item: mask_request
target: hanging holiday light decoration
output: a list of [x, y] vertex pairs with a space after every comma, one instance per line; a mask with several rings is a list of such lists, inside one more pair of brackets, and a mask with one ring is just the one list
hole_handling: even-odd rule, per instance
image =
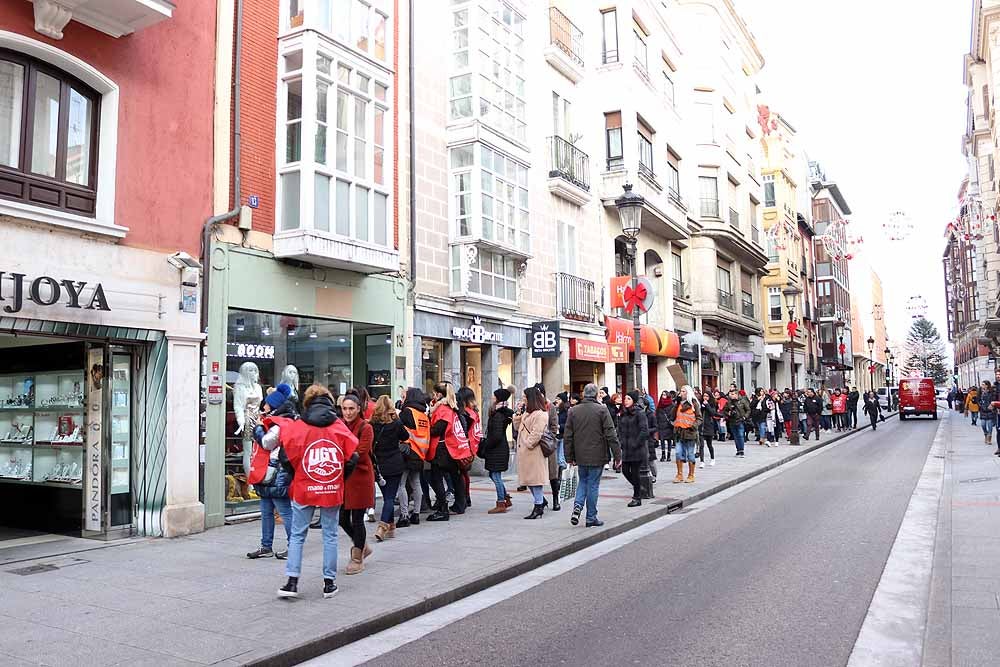
[[766, 231], [766, 235], [771, 248], [778, 251], [784, 250], [788, 248], [791, 235], [786, 222], [778, 222], [773, 225]]
[[836, 261], [843, 259], [853, 259], [853, 252], [848, 246], [847, 241], [849, 236], [846, 230], [849, 221], [845, 219], [837, 219], [829, 223], [824, 234], [815, 236], [815, 241], [823, 245], [828, 255]]
[[888, 220], [882, 223], [882, 230], [888, 240], [893, 241], [902, 241], [907, 239], [914, 231], [914, 225], [908, 215], [903, 210], [896, 210], [890, 214]]
[[925, 298], [920, 295], [914, 295], [909, 298], [906, 308], [912, 319], [918, 319], [924, 317], [927, 311], [927, 303]]
[[996, 219], [996, 209], [988, 210], [977, 196], [972, 196], [962, 201], [959, 211], [959, 214], [954, 223], [956, 232], [966, 241], [983, 239], [985, 235], [992, 234]]

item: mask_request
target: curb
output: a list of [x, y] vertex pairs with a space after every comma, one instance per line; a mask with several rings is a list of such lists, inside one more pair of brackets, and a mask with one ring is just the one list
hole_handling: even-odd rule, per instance
[[[428, 598], [415, 604], [388, 612], [353, 625], [318, 637], [296, 646], [244, 663], [249, 667], [282, 667], [296, 665], [441, 608], [572, 554], [619, 535], [770, 471], [804, 455], [830, 445], [867, 429], [870, 425], [863, 425], [851, 431], [834, 436], [827, 440], [797, 449], [784, 458], [707, 489], [683, 501], [676, 501], [618, 525], [599, 531], [581, 539], [512, 564], [504, 569]], [[886, 419], [899, 413], [893, 412], [885, 415]]]

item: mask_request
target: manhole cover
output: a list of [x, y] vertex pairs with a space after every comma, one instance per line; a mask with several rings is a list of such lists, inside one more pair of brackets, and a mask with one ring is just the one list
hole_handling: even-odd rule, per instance
[[1000, 479], [1000, 477], [993, 476], [989, 477], [972, 478], [967, 480], [960, 480], [959, 483], [980, 483]]
[[10, 570], [7, 570], [7, 572], [18, 575], [25, 576], [52, 571], [60, 569], [54, 565], [46, 564], [38, 564]]

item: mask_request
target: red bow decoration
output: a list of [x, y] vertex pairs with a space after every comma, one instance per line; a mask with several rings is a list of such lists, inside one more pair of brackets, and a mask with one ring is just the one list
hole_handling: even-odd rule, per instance
[[789, 336], [793, 338], [797, 335], [798, 323], [794, 321], [789, 321], [787, 324], [787, 329]]
[[645, 302], [648, 296], [647, 287], [640, 281], [635, 289], [630, 286], [626, 286], [624, 290], [623, 297], [626, 312], [631, 312], [633, 308], [638, 308], [640, 312], [645, 312]]

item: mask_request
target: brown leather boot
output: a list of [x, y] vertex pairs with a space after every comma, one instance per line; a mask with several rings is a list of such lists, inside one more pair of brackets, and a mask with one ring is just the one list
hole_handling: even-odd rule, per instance
[[374, 533], [374, 537], [378, 542], [382, 542], [386, 538], [389, 528], [389, 524], [379, 521]]
[[505, 501], [497, 501], [495, 508], [491, 509], [486, 513], [490, 514], [498, 514], [507, 512], [507, 505]]
[[677, 474], [673, 481], [675, 483], [681, 483], [684, 481], [683, 470], [683, 461], [677, 458], [676, 462]]
[[396, 527], [395, 522], [388, 523], [388, 529], [385, 536], [387, 540], [395, 537], [395, 531]]
[[367, 559], [371, 557], [373, 553], [373, 551], [368, 542], [366, 542], [363, 549], [363, 559]]
[[695, 463], [689, 463], [689, 473], [687, 479], [684, 481], [687, 483], [695, 483]]
[[352, 575], [360, 573], [364, 571], [363, 554], [362, 550], [353, 546], [351, 549], [351, 559], [345, 571], [345, 574]]

